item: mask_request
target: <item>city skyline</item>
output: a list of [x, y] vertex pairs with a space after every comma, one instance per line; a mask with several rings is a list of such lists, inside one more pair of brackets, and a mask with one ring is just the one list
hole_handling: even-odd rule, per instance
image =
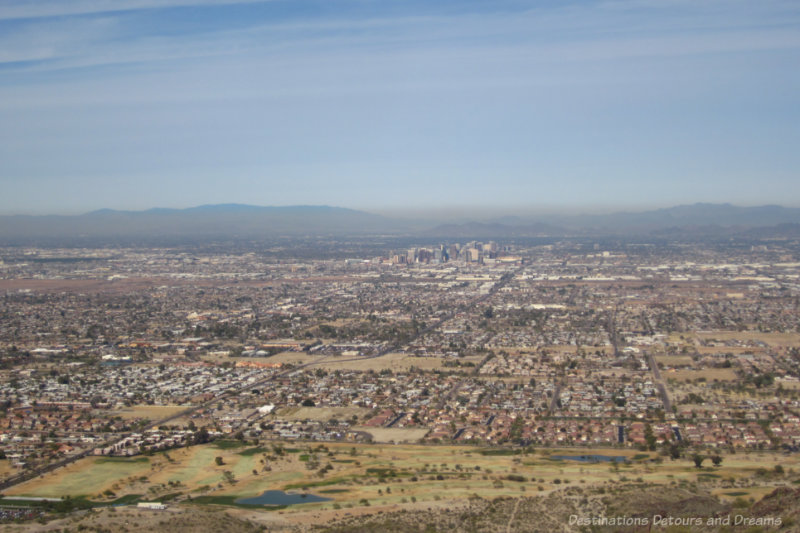
[[794, 67], [800, 58], [800, 8], [789, 2], [544, 2], [449, 2], [432, 5], [416, 2], [310, 2], [199, 0], [75, 1], [69, 2], [5, 2], [0, 8], [0, 146], [1, 214], [75, 214], [102, 208], [133, 210], [224, 203], [271, 205], [325, 204], [381, 212], [442, 206], [586, 211], [638, 210], [699, 202], [800, 206], [799, 156], [796, 150], [800, 109], [796, 96], [800, 78]]

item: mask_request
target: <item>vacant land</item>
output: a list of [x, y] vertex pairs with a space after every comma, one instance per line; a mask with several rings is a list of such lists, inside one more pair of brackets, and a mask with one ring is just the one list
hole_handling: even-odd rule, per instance
[[11, 465], [9, 460], [0, 460], [0, 477], [5, 477], [9, 475], [16, 470], [11, 466]]
[[162, 420], [189, 408], [189, 406], [183, 406], [171, 405], [167, 406], [145, 405], [138, 405], [117, 410], [107, 411], [109, 417], [119, 416], [126, 420], [135, 419]]
[[682, 367], [689, 366], [693, 364], [693, 360], [690, 356], [682, 355], [656, 355], [655, 358], [656, 362], [666, 367], [673, 367], [677, 368]]
[[332, 371], [337, 370], [377, 371], [388, 369], [395, 371], [406, 371], [413, 367], [429, 370], [442, 368], [443, 359], [432, 357], [414, 357], [401, 353], [390, 353], [379, 358], [357, 357], [339, 355], [326, 357], [310, 355], [306, 353], [291, 352], [286, 354], [279, 354], [267, 360], [271, 362], [281, 362], [286, 363], [294, 361], [306, 363], [313, 363], [321, 368]]
[[784, 346], [797, 346], [800, 342], [800, 334], [793, 332], [786, 333], [772, 332], [746, 331], [737, 332], [729, 331], [712, 331], [708, 332], [687, 333], [685, 335], [708, 341], [715, 339], [725, 341], [733, 340], [742, 342], [751, 341], [756, 341], [763, 342], [773, 347]]
[[321, 367], [331, 370], [355, 370], [368, 371], [370, 370], [379, 371], [387, 368], [393, 371], [406, 371], [413, 367], [423, 368], [429, 370], [441, 368], [443, 361], [441, 358], [428, 358], [412, 357], [402, 353], [390, 353], [382, 357], [369, 359], [361, 358], [349, 358], [349, 361], [344, 358], [332, 358], [327, 360]]
[[700, 379], [704, 379], [709, 382], [718, 381], [735, 381], [739, 379], [734, 370], [727, 368], [709, 368], [711, 369], [691, 370], [680, 370], [668, 371], [662, 374], [665, 379], [674, 379], [677, 381], [694, 381]]
[[792, 379], [776, 379], [776, 383], [784, 389], [793, 390], [800, 390], [800, 380]]
[[415, 443], [426, 436], [429, 431], [427, 428], [396, 428], [370, 427], [363, 426], [351, 428], [355, 431], [360, 431], [370, 434], [375, 442], [384, 443]]
[[326, 422], [333, 418], [343, 420], [350, 420], [354, 415], [360, 419], [372, 411], [371, 409], [355, 407], [288, 407], [280, 409], [275, 413], [278, 418], [289, 420], [310, 420]]

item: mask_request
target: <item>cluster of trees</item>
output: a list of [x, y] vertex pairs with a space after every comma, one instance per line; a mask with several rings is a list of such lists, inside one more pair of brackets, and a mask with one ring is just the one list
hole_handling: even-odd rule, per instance
[[[706, 458], [707, 457], [701, 454], [697, 453], [691, 456], [696, 468], [702, 468], [702, 465]], [[722, 463], [723, 460], [721, 456], [717, 454], [715, 454], [710, 457], [712, 463], [715, 467], [719, 467]]]

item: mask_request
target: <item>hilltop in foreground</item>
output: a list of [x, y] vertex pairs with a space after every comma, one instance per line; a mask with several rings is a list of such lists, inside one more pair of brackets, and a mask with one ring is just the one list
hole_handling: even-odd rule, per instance
[[[72, 498], [92, 497], [99, 502], [149, 500], [167, 502], [167, 510], [147, 510], [132, 506], [98, 508], [93, 511], [26, 525], [7, 525], [7, 531], [170, 531], [176, 533], [195, 531], [223, 531], [230, 533], [261, 531], [349, 533], [442, 531], [519, 532], [638, 531], [795, 531], [800, 517], [800, 489], [788, 487], [799, 482], [796, 459], [771, 453], [724, 455], [721, 465], [696, 468], [690, 458], [668, 459], [653, 453], [635, 453], [618, 450], [582, 450], [581, 454], [614, 454], [626, 459], [623, 463], [583, 462], [558, 457], [578, 457], [571, 450], [502, 450], [473, 447], [436, 447], [327, 444], [312, 446], [294, 443], [295, 448], [273, 446], [254, 449], [225, 440], [193, 449], [156, 454], [147, 458], [119, 459], [117, 471], [98, 469], [95, 458], [14, 488], [13, 494], [54, 494], [69, 486]], [[287, 507], [245, 504], [241, 500], [278, 487], [295, 494], [318, 494], [330, 500]], [[307, 468], [308, 463], [318, 459], [332, 465], [330, 472], [321, 476]], [[220, 483], [203, 484], [201, 477], [218, 475]], [[100, 494], [85, 495], [83, 491], [90, 483]], [[220, 457], [222, 465], [214, 465], [213, 457]]]

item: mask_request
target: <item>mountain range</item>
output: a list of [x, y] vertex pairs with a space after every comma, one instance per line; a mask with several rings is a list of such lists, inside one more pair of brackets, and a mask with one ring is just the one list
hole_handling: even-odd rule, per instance
[[358, 210], [327, 206], [259, 206], [236, 204], [215, 204], [183, 209], [156, 208], [143, 211], [123, 211], [104, 209], [80, 215], [22, 215], [0, 216], [0, 244], [17, 245], [100, 240], [110, 242], [170, 242], [208, 240], [244, 240], [270, 237], [400, 235], [466, 239], [632, 235], [643, 236], [747, 236], [758, 237], [773, 236], [800, 237], [800, 209], [774, 205], [744, 207], [727, 204], [694, 204], [647, 211], [576, 215], [560, 214], [515, 216], [447, 223], [387, 217]]

